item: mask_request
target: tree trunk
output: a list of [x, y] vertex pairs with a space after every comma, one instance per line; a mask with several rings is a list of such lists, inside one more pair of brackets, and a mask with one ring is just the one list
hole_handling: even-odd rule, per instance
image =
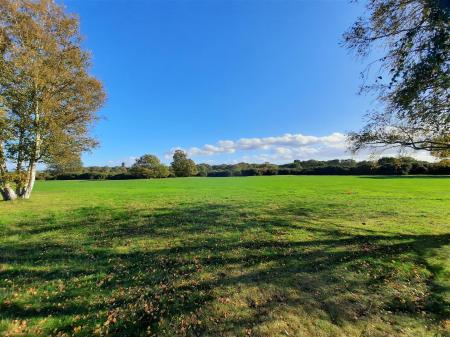
[[11, 201], [17, 199], [17, 196], [13, 188], [10, 187], [9, 184], [3, 184], [5, 185], [0, 188], [0, 193], [2, 196], [4, 201]]
[[[23, 135], [24, 131], [20, 128], [19, 137], [18, 147], [17, 154], [17, 159], [16, 172], [19, 176], [20, 175], [22, 171], [23, 161], [23, 152], [24, 148], [23, 141]], [[16, 194], [19, 196], [23, 194], [24, 192], [25, 184], [22, 179], [18, 179], [17, 183], [16, 184]]]
[[35, 183], [36, 175], [36, 163], [30, 163], [30, 165], [27, 180], [26, 185], [21, 194], [20, 197], [24, 199], [29, 199]]
[[37, 100], [35, 108], [35, 122], [34, 120], [36, 131], [34, 148], [34, 152], [31, 157], [28, 168], [27, 179], [21, 192], [20, 197], [24, 199], [29, 199], [31, 195], [35, 183], [36, 175], [36, 171], [37, 161], [39, 160], [41, 153], [41, 145], [42, 141], [41, 136], [39, 129], [40, 125], [39, 102]]
[[4, 144], [0, 143], [0, 193], [3, 199], [3, 200], [8, 201], [17, 199], [17, 195], [14, 191], [14, 190], [10, 185], [8, 181], [8, 173], [6, 164], [6, 160], [3, 151], [3, 145]]

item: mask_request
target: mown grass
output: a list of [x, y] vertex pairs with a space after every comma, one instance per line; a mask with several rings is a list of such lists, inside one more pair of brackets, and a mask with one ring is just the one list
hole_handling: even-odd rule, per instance
[[446, 177], [277, 177], [166, 179], [168, 180], [39, 182], [32, 200], [0, 204], [0, 336], [12, 336], [214, 336], [446, 336], [449, 330], [450, 240], [450, 179]]

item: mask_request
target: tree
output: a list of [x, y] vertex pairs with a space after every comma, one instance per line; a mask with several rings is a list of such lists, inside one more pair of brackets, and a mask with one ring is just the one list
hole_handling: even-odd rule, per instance
[[130, 173], [136, 177], [141, 178], [164, 178], [169, 176], [170, 172], [167, 166], [163, 165], [157, 157], [153, 155], [147, 154], [137, 159], [131, 168]]
[[378, 165], [377, 171], [381, 174], [394, 175], [405, 175], [409, 173], [412, 167], [413, 162], [415, 162], [414, 158], [406, 157], [395, 158], [391, 157], [384, 157], [379, 159], [377, 163]]
[[[364, 90], [370, 90], [376, 94], [383, 107], [382, 109], [370, 112], [367, 116], [367, 123], [360, 131], [349, 133], [349, 140], [353, 151], [368, 147], [399, 147], [430, 151], [431, 153], [442, 157], [448, 154], [450, 147], [450, 111], [449, 107], [450, 85], [449, 53], [450, 47], [449, 32], [449, 2], [445, 0], [369, 0], [367, 6], [369, 14], [367, 18], [360, 18], [344, 35], [344, 44], [361, 56], [367, 56], [374, 49], [380, 48], [384, 55], [370, 64], [362, 74], [367, 79], [372, 78], [369, 83], [362, 86]], [[375, 65], [379, 69], [377, 74], [370, 73], [370, 68]]]
[[270, 162], [265, 162], [258, 167], [262, 175], [276, 175], [277, 173], [278, 168], [277, 165], [269, 163]]
[[47, 163], [47, 171], [52, 175], [57, 175], [67, 173], [81, 173], [83, 170], [83, 164], [79, 155], [74, 154], [73, 156], [69, 156], [53, 158], [52, 157], [53, 161]]
[[[440, 148], [433, 150], [432, 150], [431, 154], [436, 157], [441, 159], [450, 158], [450, 146], [446, 147], [448, 148]], [[441, 137], [436, 138], [436, 140], [438, 140], [443, 143], [450, 144], [450, 133], [449, 135]]]
[[[89, 136], [89, 128], [96, 119], [96, 112], [103, 103], [105, 96], [101, 83], [88, 73], [90, 65], [90, 54], [81, 49], [81, 40], [78, 21], [74, 16], [66, 14], [53, 0], [0, 0], [0, 124], [1, 128], [0, 145], [0, 188], [4, 200], [10, 200], [16, 197], [29, 198], [33, 189], [38, 163], [62, 162], [64, 157], [72, 157], [95, 146], [97, 142]], [[8, 172], [7, 161], [14, 165], [13, 172]]]
[[197, 173], [197, 169], [194, 161], [190, 159], [188, 159], [187, 155], [184, 151], [180, 150], [176, 150], [174, 153], [173, 157], [173, 161], [171, 164], [172, 169], [174, 173], [177, 177], [182, 177], [195, 176]]
[[198, 164], [197, 166], [196, 164], [197, 171], [197, 175], [202, 177], [206, 177], [211, 170], [211, 166], [207, 164]]

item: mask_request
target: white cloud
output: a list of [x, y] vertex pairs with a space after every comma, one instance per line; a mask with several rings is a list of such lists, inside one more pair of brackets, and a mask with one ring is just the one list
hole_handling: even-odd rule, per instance
[[220, 140], [213, 144], [208, 144], [198, 147], [193, 147], [185, 149], [177, 147], [166, 153], [165, 158], [169, 160], [176, 149], [181, 149], [187, 152], [189, 156], [204, 162], [211, 162], [212, 160], [206, 157], [219, 156], [217, 162], [228, 163], [243, 161], [250, 162], [263, 162], [267, 161], [275, 163], [285, 163], [296, 159], [303, 160], [312, 159], [323, 160], [352, 158], [357, 160], [372, 159], [382, 156], [398, 156], [399, 154], [412, 156], [418, 159], [431, 161], [434, 159], [428, 153], [413, 151], [399, 153], [398, 151], [393, 150], [381, 152], [375, 155], [371, 154], [369, 151], [360, 153], [354, 157], [347, 149], [346, 136], [342, 133], [336, 132], [329, 135], [322, 136], [318, 136], [288, 133], [280, 136], [253, 138], [242, 138], [235, 140]]
[[[239, 151], [264, 150], [269, 151], [274, 149], [280, 153], [288, 154], [291, 149], [303, 149], [303, 152], [312, 153], [316, 152], [318, 147], [326, 147], [345, 150], [345, 135], [340, 133], [334, 133], [330, 135], [321, 137], [315, 136], [307, 136], [300, 134], [288, 134], [280, 136], [257, 138], [243, 138], [236, 140], [220, 140], [215, 145], [207, 144], [200, 147], [192, 147], [186, 150], [189, 156], [208, 156], [220, 154], [232, 154]], [[171, 153], [177, 149], [172, 149]]]

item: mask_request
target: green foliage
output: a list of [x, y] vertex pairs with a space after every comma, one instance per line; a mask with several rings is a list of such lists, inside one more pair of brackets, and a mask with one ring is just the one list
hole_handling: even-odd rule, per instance
[[7, 336], [180, 336], [250, 336], [259, 337], [292, 336], [315, 337], [398, 336], [444, 337], [448, 328], [450, 273], [450, 234], [449, 220], [450, 179], [435, 177], [266, 177], [216, 179], [196, 178], [126, 181], [60, 181], [38, 182], [33, 200], [0, 203], [0, 336]]
[[51, 176], [58, 175], [66, 173], [75, 173], [75, 174], [83, 172], [83, 164], [79, 154], [74, 154], [73, 156], [55, 157], [47, 164], [47, 170]]
[[207, 164], [198, 164], [197, 166], [196, 164], [197, 172], [198, 172], [197, 175], [203, 177], [204, 177], [208, 176], [208, 172], [212, 171], [211, 170], [211, 166]]
[[[368, 0], [367, 5], [367, 17], [360, 18], [344, 36], [344, 44], [361, 56], [366, 56], [376, 49], [384, 55], [380, 59], [371, 62], [369, 67], [363, 72], [364, 80], [363, 90], [375, 92], [384, 109], [369, 112], [366, 126], [358, 132], [354, 132], [349, 135], [353, 150], [357, 151], [365, 147], [398, 146], [426, 150], [442, 158], [448, 155], [450, 148], [450, 122], [449, 101], [450, 79], [450, 29], [448, 23], [450, 19], [450, 6], [448, 1], [432, 0]], [[378, 72], [374, 75], [370, 73], [370, 66], [379, 65]]]
[[187, 154], [184, 151], [180, 150], [176, 150], [174, 153], [173, 158], [173, 162], [171, 163], [171, 167], [174, 173], [177, 177], [186, 177], [193, 176], [197, 175], [197, 168], [193, 160], [187, 158]]
[[[435, 163], [420, 161], [407, 157], [385, 157], [375, 161], [365, 161], [357, 162], [353, 160], [334, 160], [324, 161], [310, 160], [304, 161], [296, 160], [292, 163], [278, 165], [266, 163], [262, 164], [250, 164], [246, 163], [213, 165], [203, 164], [196, 165], [198, 176], [219, 177], [242, 176], [279, 175], [397, 175], [419, 174], [440, 175], [450, 174], [450, 167], [445, 159]], [[112, 179], [116, 180], [127, 179], [154, 178], [175, 177], [174, 173], [169, 170], [165, 165], [160, 164], [156, 157], [153, 161], [155, 164], [153, 170], [138, 165], [128, 168], [123, 165], [114, 167], [84, 167], [81, 172], [75, 173], [73, 169], [67, 169], [62, 172], [56, 172], [50, 168], [39, 174], [38, 179], [72, 180], [77, 179]]]
[[140, 178], [167, 178], [170, 174], [169, 168], [161, 163], [157, 156], [147, 154], [142, 156], [136, 160], [135, 164], [131, 167], [130, 172], [133, 177]]
[[0, 124], [1, 128], [0, 145], [0, 190], [10, 189], [5, 184], [6, 161], [13, 163], [16, 175], [25, 174], [25, 179], [16, 180], [16, 194], [23, 198], [29, 198], [34, 185], [37, 163], [60, 164], [70, 158], [79, 157], [80, 153], [95, 146], [96, 142], [89, 134], [90, 128], [97, 118], [96, 112], [103, 104], [105, 97], [102, 85], [99, 81], [90, 75], [90, 54], [82, 49], [78, 18], [65, 12], [63, 7], [52, 0], [0, 0]]

